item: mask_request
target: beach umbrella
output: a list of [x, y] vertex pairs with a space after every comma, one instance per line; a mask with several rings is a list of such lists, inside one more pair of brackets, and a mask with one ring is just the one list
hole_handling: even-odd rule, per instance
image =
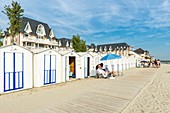
[[121, 56], [114, 54], [107, 54], [107, 55], [101, 58], [100, 60], [102, 61], [106, 60], [110, 60], [122, 58]]
[[119, 59], [123, 57], [120, 56], [115, 54], [108, 54], [106, 55], [99, 60], [104, 61], [106, 61], [106, 65], [107, 65], [107, 61], [110, 60], [110, 61], [115, 59]]
[[147, 60], [144, 60], [144, 59], [139, 62], [147, 62]]

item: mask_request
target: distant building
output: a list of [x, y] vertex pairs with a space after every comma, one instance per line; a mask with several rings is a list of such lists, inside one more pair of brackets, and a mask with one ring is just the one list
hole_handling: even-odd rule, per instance
[[129, 45], [126, 43], [114, 43], [110, 44], [105, 44], [94, 46], [96, 45], [92, 44], [89, 46], [88, 44], [87, 49], [89, 51], [104, 53], [111, 53], [116, 54], [121, 56], [125, 56], [126, 57], [130, 55], [129, 52], [133, 50], [133, 47]]
[[148, 50], [144, 50], [141, 48], [137, 48], [139, 49], [134, 50], [134, 52], [141, 56], [142, 59], [149, 60], [150, 59], [150, 55]]
[[61, 38], [59, 39], [58, 40], [58, 46], [60, 50], [67, 50], [72, 49], [72, 44], [71, 39], [65, 38]]
[[[25, 17], [23, 17], [22, 20], [22, 27], [18, 35], [14, 38], [14, 42], [21, 46], [31, 49], [49, 48], [57, 49], [58, 47], [58, 41], [55, 36], [53, 31], [48, 25], [48, 24], [41, 22]], [[6, 33], [3, 41], [3, 45], [10, 45], [11, 43], [11, 38], [13, 38]]]

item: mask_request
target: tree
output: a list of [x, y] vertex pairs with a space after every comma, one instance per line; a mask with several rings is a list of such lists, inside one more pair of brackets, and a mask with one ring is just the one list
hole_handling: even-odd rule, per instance
[[4, 45], [3, 44], [2, 41], [3, 33], [1, 28], [0, 31], [0, 46]]
[[3, 34], [3, 32], [1, 28], [0, 30], [0, 40], [2, 38]]
[[0, 47], [3, 46], [3, 42], [1, 40], [0, 43]]
[[80, 35], [76, 34], [78, 35], [73, 35], [72, 39], [73, 49], [77, 52], [86, 52], [86, 41], [80, 39]]
[[9, 29], [9, 31], [7, 31], [12, 38], [11, 40], [12, 44], [14, 41], [14, 37], [18, 34], [20, 29], [21, 29], [22, 25], [21, 21], [22, 23], [22, 20], [21, 19], [23, 15], [24, 9], [21, 8], [20, 3], [13, 1], [12, 2], [11, 6], [9, 5], [5, 5], [4, 7], [4, 11], [1, 11], [7, 16], [9, 20], [9, 26], [10, 24]]

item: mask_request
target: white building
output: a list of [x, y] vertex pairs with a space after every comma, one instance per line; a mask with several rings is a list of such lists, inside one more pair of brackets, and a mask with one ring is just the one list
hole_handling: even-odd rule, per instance
[[80, 53], [76, 53], [80, 56], [81, 68], [82, 79], [83, 78], [88, 78], [88, 76], [93, 75], [95, 67], [94, 69], [94, 60], [92, 55], [88, 52], [78, 52]]
[[62, 79], [63, 82], [75, 79], [83, 78], [81, 72], [81, 65], [80, 56], [76, 53], [73, 51], [59, 51], [59, 52], [61, 55], [62, 56], [61, 59], [62, 63], [61, 61], [61, 71], [62, 71], [61, 73], [63, 78]]
[[34, 62], [33, 60], [34, 66], [34, 76], [33, 74], [34, 78], [34, 86], [37, 87], [43, 86], [45, 85], [54, 84], [62, 82], [62, 76], [61, 71], [62, 73], [61, 62], [62, 62], [61, 59], [61, 54], [60, 54], [52, 49], [45, 49], [47, 50], [39, 51], [41, 50], [35, 51], [34, 52]]
[[108, 53], [116, 54], [121, 56], [128, 57], [129, 56], [129, 52], [132, 51], [133, 47], [129, 45], [126, 43], [113, 43], [109, 44], [105, 44], [94, 46], [96, 45], [92, 44], [89, 46], [87, 46], [88, 49], [86, 50], [93, 52], [91, 51], [96, 52], [100, 52], [104, 56]]
[[32, 76], [33, 72], [32, 65], [32, 52], [27, 49], [24, 48], [20, 46], [14, 45], [8, 45], [10, 46], [5, 46], [0, 48], [0, 59], [1, 57], [0, 64], [0, 93], [12, 92], [15, 91], [31, 88], [33, 87], [33, 83], [32, 81], [33, 77]]
[[[50, 48], [58, 49], [58, 42], [55, 36], [53, 31], [48, 25], [48, 24], [41, 22], [25, 17], [23, 17], [22, 20], [22, 27], [19, 34], [14, 38], [14, 42], [18, 43], [16, 44], [30, 49]], [[3, 45], [10, 45], [11, 43], [12, 37], [7, 34], [6, 34], [3, 41]]]

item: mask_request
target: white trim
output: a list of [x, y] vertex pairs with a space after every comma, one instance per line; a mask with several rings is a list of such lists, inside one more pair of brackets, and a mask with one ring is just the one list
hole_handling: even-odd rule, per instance
[[50, 38], [53, 38], [54, 37], [54, 33], [52, 29], [51, 29], [49, 34]]
[[28, 21], [24, 29], [25, 32], [28, 33], [32, 32], [31, 26], [30, 25]]
[[[36, 32], [37, 35], [43, 36], [46, 35], [44, 26], [41, 24], [38, 25]], [[41, 29], [40, 27], [42, 27]], [[42, 32], [41, 34], [40, 32]], [[40, 32], [39, 31], [40, 30]], [[42, 30], [42, 31], [41, 31]]]

